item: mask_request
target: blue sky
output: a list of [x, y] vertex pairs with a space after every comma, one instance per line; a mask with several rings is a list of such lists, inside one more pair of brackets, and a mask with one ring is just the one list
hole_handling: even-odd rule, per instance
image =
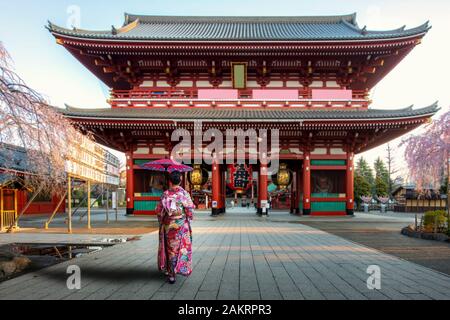
[[[0, 13], [0, 39], [8, 49], [14, 61], [16, 69], [28, 84], [48, 97], [52, 104], [62, 106], [66, 103], [76, 106], [89, 108], [106, 107], [106, 99], [107, 89], [88, 71], [66, 51], [55, 43], [54, 39], [44, 27], [48, 20], [65, 27], [70, 16], [69, 8], [74, 5], [80, 9], [80, 27], [86, 29], [109, 29], [111, 25], [120, 26], [123, 22], [123, 12], [142, 14], [169, 15], [331, 15], [357, 12], [360, 26], [367, 25], [369, 29], [390, 29], [402, 26], [415, 27], [430, 19], [433, 27], [421, 46], [417, 47], [404, 61], [373, 90], [372, 97], [374, 102], [372, 107], [383, 108], [398, 108], [410, 105], [425, 106], [439, 99], [443, 108], [450, 106], [450, 89], [448, 85], [448, 76], [450, 69], [448, 61], [450, 25], [450, 0], [401, 0], [397, 1], [353, 0], [342, 1], [266, 0], [197, 1], [191, 0], [154, 1], [132, 0], [123, 1], [107, 0], [88, 1], [82, 0], [16, 0], [14, 1], [2, 1]], [[384, 147], [373, 150], [365, 155], [371, 160], [379, 155], [383, 155]]]

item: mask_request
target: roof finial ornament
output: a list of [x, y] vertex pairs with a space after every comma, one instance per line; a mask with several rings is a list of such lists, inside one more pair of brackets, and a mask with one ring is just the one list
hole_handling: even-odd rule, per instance
[[355, 11], [352, 15], [351, 13], [351, 23], [356, 26], [357, 24], [357, 20], [356, 22], [357, 17], [357, 13]]
[[408, 111], [412, 111], [414, 107], [414, 104], [413, 104], [409, 106], [403, 109], [403, 110]]
[[367, 33], [367, 26], [366, 25], [361, 29], [361, 33], [364, 35], [368, 34]]
[[113, 35], [117, 35], [117, 33], [118, 33], [116, 28], [112, 25], [111, 28], [111, 32]]

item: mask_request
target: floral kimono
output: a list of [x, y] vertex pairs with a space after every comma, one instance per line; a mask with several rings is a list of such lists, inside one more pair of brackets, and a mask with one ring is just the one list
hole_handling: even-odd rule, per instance
[[192, 271], [192, 232], [190, 222], [193, 217], [193, 210], [195, 207], [189, 194], [182, 187], [175, 187], [164, 192], [156, 209], [160, 225], [159, 236], [158, 264], [159, 270], [165, 271], [171, 276], [178, 274], [186, 276], [190, 275]]

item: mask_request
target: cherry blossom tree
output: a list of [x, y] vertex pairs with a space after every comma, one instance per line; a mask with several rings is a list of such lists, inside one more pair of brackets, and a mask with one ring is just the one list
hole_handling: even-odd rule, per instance
[[[25, 148], [26, 152], [26, 165], [31, 171], [24, 175], [27, 186], [37, 193], [41, 192], [60, 193], [65, 189], [66, 180], [65, 165], [68, 154], [78, 145], [76, 137], [80, 134], [71, 123], [58, 112], [54, 107], [50, 106], [45, 98], [27, 85], [15, 72], [12, 65], [12, 59], [0, 41], [0, 152], [6, 159], [15, 160], [6, 154], [11, 149], [6, 147], [8, 143]], [[7, 171], [10, 167], [6, 162], [0, 170]]]
[[[405, 151], [405, 156], [408, 166], [411, 178], [416, 182], [418, 190], [424, 187], [432, 186], [437, 190], [443, 181], [443, 177], [446, 177], [447, 193], [449, 192], [448, 187], [449, 183], [450, 163], [450, 110], [447, 110], [440, 118], [433, 120], [425, 127], [425, 131], [418, 135], [414, 135], [407, 138], [400, 144], [406, 146]], [[450, 216], [449, 200], [447, 196], [447, 207]]]

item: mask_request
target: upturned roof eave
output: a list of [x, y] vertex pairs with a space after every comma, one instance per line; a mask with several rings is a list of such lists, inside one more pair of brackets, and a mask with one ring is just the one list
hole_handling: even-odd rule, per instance
[[[376, 31], [360, 29], [354, 20], [342, 19], [342, 23], [355, 32], [355, 35], [349, 36], [335, 35], [331, 34], [328, 36], [281, 37], [278, 39], [275, 37], [244, 37], [240, 38], [236, 37], [209, 37], [181, 37], [167, 36], [151, 37], [144, 35], [139, 36], [133, 35], [128, 35], [128, 31], [115, 34], [110, 30], [97, 31], [77, 29], [69, 29], [57, 26], [49, 21], [46, 28], [56, 37], [64, 37], [74, 39], [89, 41], [114, 42], [136, 42], [159, 43], [164, 42], [168, 43], [175, 42], [195, 42], [199, 43], [203, 42], [212, 43], [250, 42], [265, 43], [263, 42], [271, 43], [278, 42], [282, 43], [291, 42], [305, 43], [320, 42], [364, 42], [371, 41], [375, 42], [423, 36], [430, 30], [429, 21], [417, 27], [409, 29], [402, 27], [397, 29], [384, 31]], [[139, 25], [136, 20], [128, 23]], [[124, 29], [128, 30], [124, 24]]]
[[[349, 111], [341, 112], [340, 117], [327, 117], [327, 111], [315, 111], [323, 113], [323, 117], [313, 117], [279, 118], [275, 119], [259, 117], [218, 117], [209, 117], [199, 118], [205, 122], [222, 122], [226, 123], [233, 122], [250, 122], [254, 123], [261, 122], [267, 123], [274, 122], [292, 123], [305, 122], [318, 122], [322, 121], [335, 122], [360, 122], [383, 121], [397, 121], [430, 117], [434, 115], [440, 110], [436, 101], [436, 103], [424, 108], [414, 110], [410, 107], [401, 109], [391, 110], [372, 109], [372, 112], [386, 112], [386, 116], [381, 115], [370, 117], [367, 116], [370, 110], [362, 111]], [[194, 117], [174, 117], [170, 118], [170, 114], [165, 117], [156, 117], [128, 116], [108, 114], [93, 114], [93, 112], [110, 112], [118, 109], [91, 109], [91, 111], [86, 111], [86, 109], [79, 109], [68, 106], [64, 109], [58, 110], [66, 117], [75, 120], [102, 121], [120, 121], [131, 122], [135, 121], [156, 122], [194, 122], [200, 119]], [[343, 116], [346, 112], [353, 117], [347, 117]], [[354, 117], [356, 112], [362, 117]], [[303, 110], [298, 110], [299, 113], [308, 112]], [[237, 110], [242, 112], [242, 109]], [[366, 117], [363, 116], [365, 113]]]

